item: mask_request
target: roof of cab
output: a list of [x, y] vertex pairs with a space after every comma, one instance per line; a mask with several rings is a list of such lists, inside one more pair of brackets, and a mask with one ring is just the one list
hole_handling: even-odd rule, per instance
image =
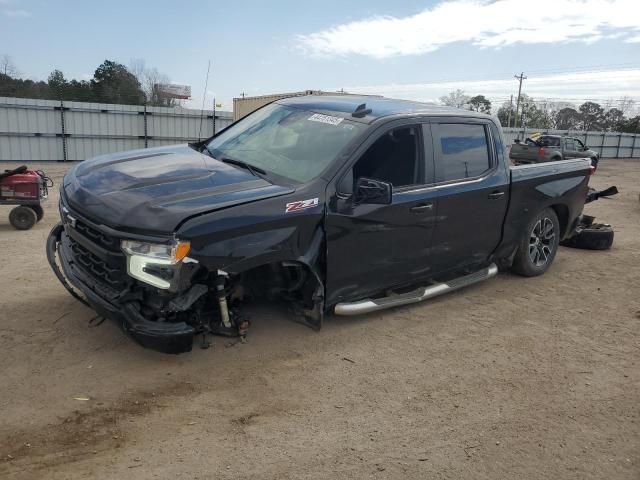
[[[489, 115], [467, 110], [433, 104], [411, 101], [372, 96], [345, 95], [335, 96], [328, 96], [311, 95], [307, 96], [290, 97], [278, 100], [276, 103], [318, 112], [329, 113], [360, 122], [371, 123], [380, 118], [393, 115], [398, 116], [428, 115], [439, 116], [461, 116], [483, 118], [489, 117]], [[372, 111], [365, 116], [358, 118], [351, 115], [360, 104], [366, 104], [366, 108]]]

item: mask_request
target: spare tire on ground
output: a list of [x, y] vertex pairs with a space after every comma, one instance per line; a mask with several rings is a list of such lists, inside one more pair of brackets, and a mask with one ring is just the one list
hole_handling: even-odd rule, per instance
[[612, 247], [614, 236], [614, 232], [610, 224], [601, 224], [593, 223], [587, 226], [586, 226], [570, 238], [562, 241], [561, 245], [568, 247], [595, 250], [605, 250]]

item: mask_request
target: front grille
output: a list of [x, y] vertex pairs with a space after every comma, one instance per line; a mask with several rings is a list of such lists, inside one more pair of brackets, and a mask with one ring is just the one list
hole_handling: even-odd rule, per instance
[[121, 265], [115, 265], [116, 261], [110, 265], [69, 236], [70, 247], [77, 265], [92, 277], [96, 277], [104, 283], [114, 288], [124, 288], [126, 279], [126, 273], [123, 268], [125, 259], [123, 254], [122, 259], [117, 259]]
[[77, 220], [75, 227], [76, 231], [86, 237], [93, 242], [110, 251], [119, 251], [119, 241], [115, 238], [107, 235], [91, 227], [80, 220]]

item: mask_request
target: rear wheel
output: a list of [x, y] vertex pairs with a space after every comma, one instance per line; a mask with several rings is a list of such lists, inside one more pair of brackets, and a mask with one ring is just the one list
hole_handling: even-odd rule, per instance
[[10, 222], [13, 227], [19, 230], [27, 230], [33, 227], [37, 221], [37, 215], [35, 211], [30, 208], [26, 206], [19, 206], [11, 210], [9, 217]]
[[551, 209], [545, 209], [533, 217], [528, 224], [519, 244], [517, 252], [515, 256], [512, 268], [514, 272], [524, 276], [535, 276], [543, 274], [550, 266], [554, 259], [558, 249], [560, 232], [560, 226], [556, 213]]
[[30, 207], [36, 214], [37, 218], [37, 222], [39, 222], [44, 216], [44, 210], [42, 206], [40, 205], [34, 205]]

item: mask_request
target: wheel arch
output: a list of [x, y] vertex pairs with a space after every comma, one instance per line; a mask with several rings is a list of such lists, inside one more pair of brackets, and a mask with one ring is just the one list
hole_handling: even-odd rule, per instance
[[564, 238], [564, 237], [567, 232], [569, 221], [569, 210], [567, 206], [563, 204], [554, 204], [549, 207], [554, 211], [558, 219], [560, 227], [560, 238]]

